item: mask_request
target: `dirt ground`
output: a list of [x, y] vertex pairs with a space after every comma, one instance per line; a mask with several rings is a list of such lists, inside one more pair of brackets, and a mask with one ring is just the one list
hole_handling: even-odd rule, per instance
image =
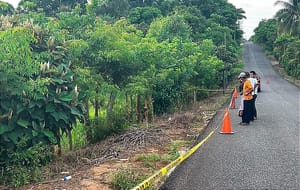
[[[138, 159], [142, 155], [154, 154], [162, 156], [169, 155], [172, 151], [172, 144], [178, 143], [176, 150], [181, 154], [188, 150], [195, 141], [199, 134], [204, 130], [208, 123], [215, 113], [224, 103], [228, 99], [229, 93], [225, 96], [219, 93], [221, 95], [215, 95], [208, 98], [204, 101], [198, 103], [186, 111], [182, 111], [155, 119], [155, 122], [150, 124], [151, 127], [132, 128], [122, 135], [114, 136], [108, 138], [98, 143], [69, 153], [65, 153], [62, 157], [56, 158], [43, 172], [42, 177], [44, 180], [40, 183], [27, 185], [15, 189], [22, 190], [80, 190], [109, 190], [113, 189], [111, 183], [113, 175], [123, 170], [133, 171], [136, 175], [140, 175], [144, 178], [151, 175], [172, 161], [169, 159], [161, 159], [148, 165], [145, 162]], [[64, 176], [72, 176], [68, 181], [63, 181]], [[6, 189], [14, 189], [7, 187]]]

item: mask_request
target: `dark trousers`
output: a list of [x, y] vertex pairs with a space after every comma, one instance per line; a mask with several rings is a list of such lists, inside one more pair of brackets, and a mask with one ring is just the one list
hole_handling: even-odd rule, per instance
[[251, 100], [244, 100], [244, 108], [242, 118], [242, 122], [245, 123], [250, 123], [251, 118], [252, 120], [253, 114], [252, 114], [253, 112], [253, 107], [252, 109], [253, 101]]
[[252, 115], [253, 115], [251, 119], [253, 120], [255, 116], [256, 119], [257, 117], [257, 112], [255, 104], [257, 96], [257, 94], [255, 94], [253, 95], [252, 104]]

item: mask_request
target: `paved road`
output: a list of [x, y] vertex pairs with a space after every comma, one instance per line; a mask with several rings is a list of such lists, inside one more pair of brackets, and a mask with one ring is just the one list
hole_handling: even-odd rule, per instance
[[223, 189], [285, 189], [300, 189], [300, 112], [300, 94], [299, 89], [286, 81], [280, 78], [272, 68], [270, 61], [266, 58], [260, 47], [249, 42], [245, 44], [244, 52], [245, 70], [254, 70], [261, 76], [262, 92], [258, 94], [257, 102], [258, 120], [254, 121], [248, 126], [238, 126], [241, 119], [237, 115], [237, 110], [230, 110], [231, 126], [235, 134], [231, 135], [223, 135], [219, 133], [222, 122], [219, 118], [212, 122], [212, 126], [208, 128], [207, 133], [214, 129], [216, 126], [220, 126], [217, 132], [196, 152], [188, 159], [175, 169], [161, 189], [168, 190], [204, 190], [208, 189], [212, 190]]

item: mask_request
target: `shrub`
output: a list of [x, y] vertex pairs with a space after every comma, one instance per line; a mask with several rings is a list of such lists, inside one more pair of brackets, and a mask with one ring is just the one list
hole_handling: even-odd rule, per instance
[[41, 180], [41, 167], [46, 165], [50, 162], [52, 158], [52, 154], [49, 146], [39, 143], [27, 149], [19, 144], [17, 151], [9, 153], [7, 159], [1, 159], [0, 167], [3, 169], [3, 173], [1, 174], [0, 183], [3, 184], [11, 184], [14, 186], [21, 186], [27, 184], [31, 182], [37, 182]]
[[129, 125], [127, 120], [126, 119], [126, 115], [125, 111], [121, 110], [114, 110], [114, 111], [104, 118], [104, 117], [95, 118], [95, 119], [91, 121], [91, 125], [87, 127], [87, 139], [88, 139], [90, 143], [94, 143], [98, 141], [102, 140], [109, 136], [113, 134], [117, 134], [122, 132], [126, 129], [127, 129]]
[[141, 173], [142, 172], [137, 169], [129, 169], [131, 170], [120, 169], [117, 173], [113, 175], [112, 180], [111, 182], [110, 182], [113, 188], [113, 189], [120, 190], [127, 190], [131, 189], [136, 185], [142, 181], [142, 180], [147, 177]]

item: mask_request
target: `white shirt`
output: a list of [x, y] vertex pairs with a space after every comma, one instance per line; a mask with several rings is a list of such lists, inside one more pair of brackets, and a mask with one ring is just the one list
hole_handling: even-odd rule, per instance
[[259, 93], [258, 92], [258, 85], [257, 87], [258, 82], [256, 78], [253, 78], [249, 77], [251, 78], [246, 79], [250, 81], [252, 86], [254, 90], [252, 91], [252, 95]]

